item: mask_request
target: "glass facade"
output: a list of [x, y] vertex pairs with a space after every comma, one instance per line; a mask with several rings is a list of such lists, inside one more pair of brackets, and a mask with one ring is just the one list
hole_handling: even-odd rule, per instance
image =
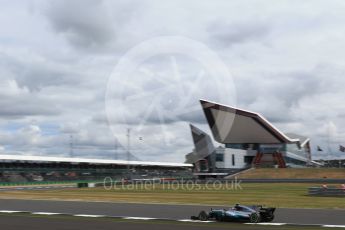
[[222, 153], [216, 153], [216, 162], [223, 162], [224, 160], [224, 154]]
[[298, 160], [293, 158], [287, 157], [284, 158], [287, 165], [292, 166], [297, 166], [304, 167], [306, 166], [306, 162]]
[[279, 151], [277, 152], [281, 152], [285, 151], [286, 147], [284, 144], [270, 144], [272, 145], [266, 144], [262, 144], [264, 145], [260, 145], [259, 151], [262, 153], [273, 153]]
[[[285, 162], [288, 167], [304, 167], [307, 165], [309, 153], [309, 144], [307, 143], [302, 147], [297, 143], [287, 144], [281, 143], [283, 144], [260, 144], [254, 143], [256, 144], [245, 143], [247, 144], [225, 144], [226, 148], [237, 150], [245, 150], [251, 156], [244, 156], [243, 160], [244, 164], [248, 165], [252, 164], [255, 157], [251, 151], [255, 152], [254, 154], [258, 152], [267, 155], [271, 155], [264, 158], [264, 162], [268, 162], [272, 161], [273, 163], [277, 161], [276, 157], [278, 157], [273, 153], [281, 153], [283, 157]], [[216, 154], [216, 162], [224, 162], [224, 156], [220, 154]], [[237, 162], [234, 161], [237, 160], [234, 154], [232, 154], [230, 159], [230, 163], [233, 167]]]
[[259, 144], [246, 143], [244, 144], [225, 144], [225, 147], [228, 148], [234, 149], [249, 150], [247, 149], [254, 150], [258, 150], [259, 148]]
[[308, 158], [308, 150], [305, 146], [305, 148], [301, 148], [296, 144], [287, 144], [286, 147], [286, 151], [302, 157], [304, 158]]

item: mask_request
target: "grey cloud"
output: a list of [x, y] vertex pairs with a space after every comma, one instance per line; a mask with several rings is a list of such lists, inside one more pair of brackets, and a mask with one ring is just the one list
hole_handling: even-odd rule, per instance
[[64, 33], [68, 36], [70, 36], [72, 42], [79, 42], [87, 44], [107, 42], [112, 36], [112, 29], [108, 26], [108, 22], [106, 19], [106, 11], [102, 1], [92, 0], [83, 0], [81, 1], [60, 1], [57, 3], [53, 3], [50, 9], [49, 14], [53, 27], [58, 31]]
[[[44, 87], [49, 86], [74, 85], [79, 85], [81, 76], [77, 71], [72, 69], [68, 70], [67, 71], [66, 66], [54, 63], [50, 63], [49, 61], [38, 61], [36, 57], [32, 57], [28, 56], [20, 58], [8, 55], [4, 53], [0, 53], [0, 67], [2, 68], [1, 74], [4, 75], [9, 75], [13, 77], [16, 81], [20, 87], [27, 87], [32, 91], [36, 91], [40, 90]], [[7, 73], [2, 73], [4, 70]]]
[[52, 2], [46, 14], [54, 30], [64, 35], [71, 44], [76, 48], [89, 49], [97, 48], [107, 46], [112, 40], [116, 39], [115, 28], [119, 25], [117, 21], [112, 20], [107, 9], [107, 6], [104, 1], [92, 0], [83, 0], [69, 1], [64, 1]]
[[59, 114], [60, 114], [60, 110], [56, 108], [47, 105], [50, 105], [48, 104], [37, 104], [36, 105], [34, 101], [26, 100], [17, 100], [14, 105], [14, 101], [4, 101], [0, 100], [0, 107], [2, 108], [0, 111], [0, 117], [1, 117], [9, 119], [19, 119], [24, 118], [28, 116], [55, 116]]
[[[41, 129], [39, 125], [29, 125], [13, 132], [0, 132], [0, 144], [6, 146], [6, 150], [5, 153], [10, 153], [23, 154], [63, 156], [70, 156], [70, 134], [62, 133], [58, 135], [48, 136], [44, 135], [44, 130]], [[80, 127], [77, 132], [73, 133], [73, 156], [76, 157], [78, 156], [94, 158], [122, 159], [126, 160], [126, 149], [119, 143], [114, 141], [112, 135], [108, 134], [106, 129], [99, 129], [93, 130], [93, 127], [89, 126], [90, 127]], [[129, 156], [133, 160], [139, 160], [133, 153]]]
[[[327, 66], [327, 76], [322, 71], [325, 67], [318, 67], [308, 71], [302, 71], [266, 73], [257, 73], [261, 77], [252, 76], [241, 79], [237, 79], [238, 96], [239, 98], [240, 106], [265, 114], [268, 119], [273, 122], [283, 123], [297, 121], [301, 118], [293, 117], [291, 112], [296, 109], [305, 98], [310, 98], [314, 96], [326, 94], [332, 92], [339, 92], [340, 79], [341, 71], [335, 67]], [[314, 114], [319, 118], [325, 118], [326, 114]]]
[[67, 124], [62, 124], [60, 127], [60, 132], [68, 134], [74, 134], [79, 132], [80, 131], [80, 127], [78, 123], [65, 123]]
[[[172, 124], [178, 122], [183, 122], [199, 124], [205, 124], [206, 122], [202, 109], [201, 110], [201, 107], [199, 111], [194, 111], [192, 112], [186, 111], [175, 116], [170, 116], [172, 115], [167, 112], [161, 115], [160, 113], [161, 117], [157, 114], [153, 114], [146, 120], [147, 124], [165, 124], [167, 125]], [[134, 124], [140, 122], [140, 120], [134, 120], [129, 123]]]
[[[0, 117], [5, 118], [8, 120], [13, 119], [20, 119], [28, 117], [37, 116], [45, 116], [49, 117], [54, 116], [58, 116], [61, 112], [60, 107], [53, 105], [50, 101], [45, 99], [41, 97], [36, 94], [32, 94], [27, 92], [15, 91], [19, 89], [13, 89], [8, 92], [10, 94], [2, 94], [0, 91]], [[4, 85], [4, 87], [9, 87], [8, 85]], [[5, 90], [1, 86], [0, 89]]]
[[101, 125], [105, 124], [108, 125], [108, 121], [106, 115], [103, 113], [98, 113], [100, 114], [96, 114], [92, 116], [91, 121], [96, 123], [99, 124], [103, 124]]
[[47, 68], [43, 66], [40, 67], [36, 66], [32, 66], [29, 71], [24, 71], [24, 74], [19, 73], [16, 78], [20, 86], [26, 86], [32, 90], [39, 90], [46, 86], [69, 85], [77, 85], [81, 82], [75, 78], [78, 74], [71, 72], [67, 72], [60, 70]]
[[269, 23], [266, 23], [255, 21], [227, 22], [221, 21], [214, 21], [208, 26], [207, 30], [212, 41], [219, 45], [221, 47], [228, 47], [237, 44], [244, 43], [250, 41], [260, 41], [266, 36], [270, 33]]
[[[338, 114], [337, 117], [343, 119], [345, 118], [345, 113], [340, 113], [342, 114]], [[320, 117], [320, 119], [321, 119], [326, 117]]]
[[309, 74], [305, 73], [272, 73], [268, 74], [264, 73], [259, 73], [265, 76], [258, 77], [254, 76], [246, 78], [244, 81], [237, 81], [237, 86], [240, 93], [239, 96], [242, 101], [250, 104], [254, 102], [258, 97], [264, 97], [268, 100], [273, 99], [268, 95], [274, 95], [273, 98], [278, 99], [282, 103], [290, 107], [292, 105], [297, 103], [302, 97], [313, 94], [317, 91], [315, 87], [318, 83], [318, 79], [316, 79]]

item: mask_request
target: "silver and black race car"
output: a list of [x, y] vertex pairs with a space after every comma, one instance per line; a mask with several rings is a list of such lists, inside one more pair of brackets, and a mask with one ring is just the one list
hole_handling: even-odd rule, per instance
[[269, 222], [273, 221], [276, 208], [265, 208], [261, 205], [251, 206], [247, 206], [236, 204], [235, 206], [228, 209], [211, 209], [210, 212], [201, 211], [198, 216], [192, 216], [191, 219], [196, 220], [207, 221], [209, 220], [224, 221], [249, 222], [254, 223], [265, 222]]

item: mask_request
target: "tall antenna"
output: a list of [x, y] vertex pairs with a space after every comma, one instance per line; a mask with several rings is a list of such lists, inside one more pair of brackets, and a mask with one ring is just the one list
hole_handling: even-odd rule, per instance
[[70, 144], [69, 148], [70, 146], [70, 157], [72, 158], [74, 154], [73, 151], [73, 136], [71, 133], [70, 137], [70, 141], [69, 146]]

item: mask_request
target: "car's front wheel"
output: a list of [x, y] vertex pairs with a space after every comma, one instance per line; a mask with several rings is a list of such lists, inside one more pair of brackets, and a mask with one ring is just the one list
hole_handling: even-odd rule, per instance
[[199, 216], [199, 220], [203, 221], [207, 221], [208, 219], [208, 214], [204, 211], [202, 211], [200, 212], [198, 218]]
[[253, 223], [259, 223], [260, 221], [260, 216], [256, 213], [252, 213], [249, 217], [250, 222]]

